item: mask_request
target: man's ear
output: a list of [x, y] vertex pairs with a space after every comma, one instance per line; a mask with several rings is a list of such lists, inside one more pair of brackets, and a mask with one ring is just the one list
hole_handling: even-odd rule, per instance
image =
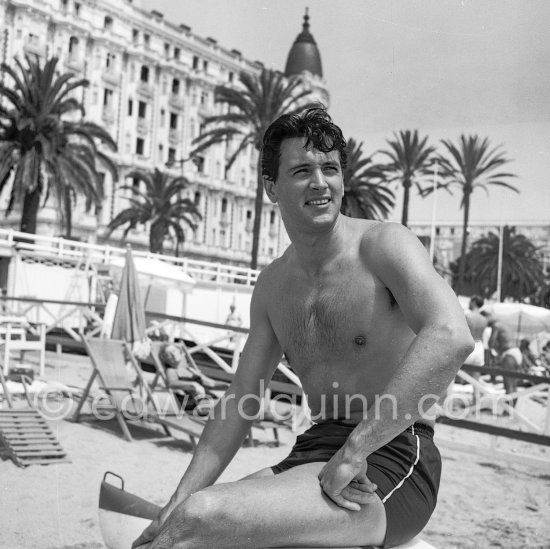
[[276, 185], [275, 182], [268, 179], [264, 177], [263, 179], [264, 187], [264, 188], [269, 199], [272, 203], [277, 203]]

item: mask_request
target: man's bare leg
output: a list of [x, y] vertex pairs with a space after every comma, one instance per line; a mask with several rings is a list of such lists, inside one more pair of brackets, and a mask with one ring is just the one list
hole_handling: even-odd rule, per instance
[[373, 493], [370, 502], [362, 506], [360, 511], [349, 511], [337, 506], [321, 492], [317, 476], [325, 463], [312, 463], [293, 468], [276, 476], [266, 469], [237, 482], [215, 485], [194, 494], [174, 511], [161, 533], [151, 545], [151, 549], [246, 548], [250, 549], [303, 547], [314, 548], [323, 547], [344, 548], [382, 544], [386, 528], [385, 510], [379, 497]]

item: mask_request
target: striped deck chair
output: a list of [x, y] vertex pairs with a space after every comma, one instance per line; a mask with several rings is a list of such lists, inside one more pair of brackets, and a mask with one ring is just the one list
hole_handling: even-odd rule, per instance
[[[104, 391], [108, 398], [106, 404], [112, 408], [125, 438], [131, 442], [132, 438], [127, 423], [128, 419], [143, 418], [150, 420], [162, 426], [165, 433], [171, 436], [170, 427], [185, 432], [189, 437], [194, 447], [195, 439], [199, 438], [204, 425], [185, 417], [181, 422], [165, 418], [160, 412], [148, 384], [144, 381], [142, 372], [127, 343], [121, 340], [87, 338], [83, 338], [86, 349], [92, 363], [93, 371], [87, 384], [81, 399], [73, 416], [73, 421], [79, 421], [83, 406], [89, 395], [94, 381], [98, 379], [100, 388]], [[127, 369], [127, 362], [137, 377], [134, 382]]]
[[[209, 374], [205, 373], [202, 366], [200, 368], [196, 363], [184, 342], [178, 342], [176, 345], [182, 350], [182, 361], [185, 361], [185, 368], [190, 372], [190, 381], [195, 373], [197, 382], [203, 385], [207, 395], [214, 396], [213, 390], [225, 390], [231, 382], [234, 374], [226, 372], [220, 369], [204, 368], [204, 370], [208, 369]], [[150, 386], [153, 390], [158, 386], [160, 381], [171, 395], [176, 406], [180, 405], [177, 395], [185, 391], [184, 387], [173, 387], [170, 382], [168, 373], [160, 357], [160, 351], [165, 343], [161, 342], [152, 342], [150, 360], [155, 365], [156, 373], [154, 379]], [[264, 412], [264, 419], [253, 422], [253, 427], [262, 431], [268, 429], [272, 430], [275, 447], [280, 445], [278, 429], [281, 427], [288, 427], [287, 423], [277, 420], [267, 412]], [[250, 430], [244, 443], [247, 446], [255, 446], [255, 441]]]

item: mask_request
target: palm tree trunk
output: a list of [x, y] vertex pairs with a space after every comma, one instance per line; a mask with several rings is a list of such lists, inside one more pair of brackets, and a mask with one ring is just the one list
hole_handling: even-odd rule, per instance
[[408, 211], [409, 207], [410, 191], [411, 183], [408, 179], [403, 182], [404, 192], [403, 203], [402, 214], [402, 218], [401, 222], [406, 228], [408, 223]]
[[261, 168], [261, 154], [258, 150], [257, 173], [257, 183], [255, 203], [255, 210], [253, 228], [252, 253], [251, 254], [251, 269], [256, 269], [258, 264], [259, 241], [261, 226], [264, 190], [262, 173]]
[[20, 226], [20, 231], [29, 233], [36, 234], [37, 222], [37, 216], [40, 204], [41, 190], [41, 185], [39, 185], [32, 191], [26, 193], [24, 197], [21, 221]]
[[65, 236], [71, 237], [72, 231], [72, 210], [71, 199], [69, 191], [65, 189], [65, 194], [63, 199], [64, 203], [65, 215]]
[[463, 230], [462, 234], [461, 253], [459, 260], [458, 281], [457, 294], [460, 295], [464, 287], [464, 283], [466, 260], [466, 255], [468, 235], [469, 216], [470, 194], [466, 193], [464, 197]]
[[149, 237], [150, 243], [150, 251], [153, 253], [163, 253], [163, 245], [165, 233], [162, 225], [162, 221], [158, 220], [151, 225]]

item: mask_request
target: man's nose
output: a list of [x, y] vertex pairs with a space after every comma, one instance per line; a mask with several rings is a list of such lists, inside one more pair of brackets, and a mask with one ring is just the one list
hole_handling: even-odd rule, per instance
[[318, 169], [313, 171], [311, 182], [310, 184], [312, 188], [317, 189], [325, 188], [328, 186], [323, 173], [321, 169]]

